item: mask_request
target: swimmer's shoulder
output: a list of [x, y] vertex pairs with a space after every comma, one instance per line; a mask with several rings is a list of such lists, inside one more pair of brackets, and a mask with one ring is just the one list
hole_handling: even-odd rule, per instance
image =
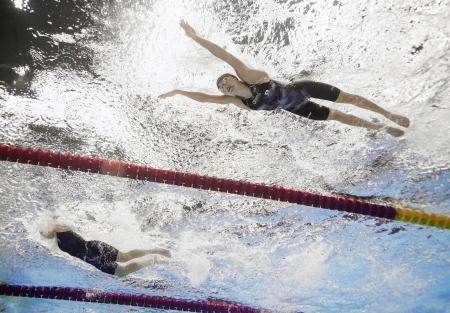
[[53, 231], [57, 233], [61, 233], [66, 232], [73, 231], [71, 227], [67, 225], [61, 224], [55, 224], [53, 227]]

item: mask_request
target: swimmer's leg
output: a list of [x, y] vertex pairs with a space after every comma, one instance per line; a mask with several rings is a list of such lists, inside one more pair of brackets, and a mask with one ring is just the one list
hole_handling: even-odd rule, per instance
[[153, 255], [148, 258], [148, 259], [140, 261], [134, 261], [127, 264], [118, 264], [115, 271], [114, 275], [121, 277], [137, 271], [145, 267], [153, 265], [162, 264], [168, 263], [168, 259], [164, 257], [157, 255]]
[[341, 90], [338, 97], [335, 102], [338, 103], [348, 103], [364, 109], [366, 109], [378, 113], [382, 115], [401, 126], [405, 127], [409, 127], [410, 122], [408, 118], [400, 115], [394, 114], [382, 108], [376, 104], [369, 100], [363, 97], [345, 92]]
[[146, 249], [148, 250], [140, 249], [136, 249], [126, 252], [120, 252], [119, 250], [117, 257], [117, 262], [127, 262], [133, 259], [141, 257], [150, 254], [159, 254], [163, 256], [170, 257], [171, 255], [169, 250], [165, 249]]
[[330, 110], [327, 120], [334, 120], [348, 125], [367, 128], [370, 129], [379, 130], [383, 129], [384, 130], [391, 135], [397, 137], [401, 136], [405, 133], [401, 130], [396, 128], [384, 126], [380, 124], [373, 123], [357, 117], [352, 115], [348, 114], [335, 110]]

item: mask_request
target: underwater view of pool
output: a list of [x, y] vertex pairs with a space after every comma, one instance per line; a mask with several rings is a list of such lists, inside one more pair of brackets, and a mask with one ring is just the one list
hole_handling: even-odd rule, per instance
[[[0, 73], [0, 143], [134, 162], [158, 168], [287, 187], [327, 195], [352, 195], [374, 203], [397, 205], [450, 215], [450, 48], [449, 3], [442, 1], [287, 1], [283, 0], [163, 1], [30, 1], [5, 1], [0, 24], [16, 30], [13, 36], [2, 34]], [[450, 234], [448, 230], [269, 200], [95, 174], [0, 161], [0, 283], [91, 288], [116, 292], [139, 293], [194, 300], [219, 299], [279, 312], [447, 312], [450, 304]], [[161, 99], [157, 96], [174, 88], [217, 94], [216, 78], [234, 70], [187, 37], [178, 22], [184, 18], [201, 34], [253, 67], [267, 71], [272, 78], [282, 82], [313, 80], [328, 83], [372, 100], [388, 110], [408, 117], [412, 124], [399, 139], [381, 132], [348, 126], [332, 121], [314, 121], [283, 111], [249, 111], [227, 104], [198, 103], [182, 96]], [[100, 272], [92, 266], [59, 250], [55, 241], [40, 236], [39, 229], [53, 219], [72, 226], [87, 239], [105, 241], [122, 251], [159, 247], [171, 250], [170, 263], [152, 266], [120, 278]], [[0, 312], [160, 312], [164, 310], [105, 304], [0, 296]], [[320, 104], [373, 121], [395, 126], [382, 116], [351, 105], [318, 100]]]

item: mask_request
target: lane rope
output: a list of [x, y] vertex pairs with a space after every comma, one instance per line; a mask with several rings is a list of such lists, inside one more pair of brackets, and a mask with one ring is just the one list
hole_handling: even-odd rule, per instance
[[262, 309], [258, 309], [237, 303], [220, 300], [190, 300], [159, 296], [155, 296], [143, 294], [122, 293], [105, 291], [95, 289], [77, 288], [54, 286], [33, 286], [4, 284], [0, 284], [0, 295], [19, 297], [27, 297], [47, 299], [102, 303], [107, 304], [124, 305], [171, 310], [211, 313], [268, 313], [272, 311]]
[[236, 180], [220, 178], [170, 170], [159, 169], [147, 166], [116, 160], [31, 148], [0, 144], [0, 160], [42, 166], [107, 175], [194, 188], [203, 190], [216, 191], [274, 200], [304, 205], [312, 207], [355, 213], [378, 218], [382, 218], [441, 228], [450, 229], [450, 216], [423, 211], [404, 207], [372, 203], [348, 197], [341, 197], [314, 193], [277, 186], [273, 186]]

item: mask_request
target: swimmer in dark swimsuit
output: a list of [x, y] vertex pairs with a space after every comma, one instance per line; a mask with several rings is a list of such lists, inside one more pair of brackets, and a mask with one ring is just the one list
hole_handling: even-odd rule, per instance
[[380, 114], [403, 127], [409, 127], [409, 119], [403, 116], [391, 113], [363, 97], [345, 92], [333, 86], [323, 83], [311, 81], [300, 81], [288, 84], [283, 84], [271, 79], [266, 72], [250, 68], [234, 56], [219, 46], [197, 35], [196, 31], [186, 21], [181, 21], [180, 25], [184, 30], [187, 36], [191, 38], [214, 55], [232, 66], [238, 76], [227, 74], [221, 75], [217, 81], [217, 87], [224, 95], [213, 95], [197, 92], [193, 92], [176, 89], [158, 96], [162, 99], [176, 95], [182, 95], [197, 101], [226, 104], [233, 104], [243, 109], [252, 110], [272, 110], [280, 108], [303, 117], [315, 120], [334, 120], [348, 125], [369, 128], [367, 129], [383, 130], [393, 136], [397, 137], [404, 134], [403, 130], [371, 122], [312, 102], [310, 98], [322, 99], [338, 103], [348, 103]]
[[[139, 270], [147, 266], [166, 262], [166, 258], [171, 256], [170, 251], [165, 249], [159, 249], [143, 250], [137, 249], [126, 252], [122, 252], [111, 246], [101, 241], [86, 241], [79, 235], [72, 230], [68, 226], [62, 225], [55, 225], [47, 229], [40, 230], [41, 235], [50, 239], [56, 236], [58, 247], [63, 251], [88, 263], [94, 266], [101, 271], [112, 275], [123, 276]], [[138, 261], [133, 260], [145, 256], [152, 256], [144, 260]], [[118, 264], [124, 262], [130, 262], [126, 264]]]

